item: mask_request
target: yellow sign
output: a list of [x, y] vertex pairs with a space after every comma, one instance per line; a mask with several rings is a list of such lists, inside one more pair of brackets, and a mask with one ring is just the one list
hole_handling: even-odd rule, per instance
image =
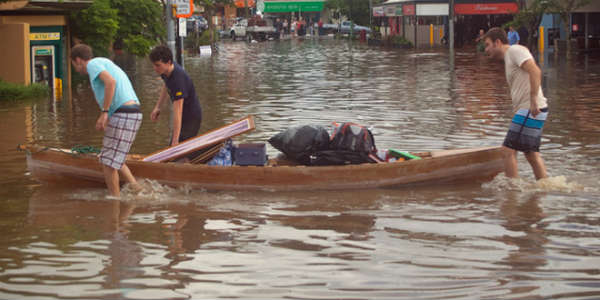
[[44, 32], [42, 33], [30, 33], [30, 40], [60, 40], [60, 32]]

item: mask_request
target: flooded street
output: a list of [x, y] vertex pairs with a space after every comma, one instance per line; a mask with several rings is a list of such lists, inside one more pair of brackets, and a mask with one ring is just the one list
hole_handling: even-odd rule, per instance
[[[24, 152], [16, 150], [17, 144], [30, 143], [67, 148], [77, 145], [101, 146], [102, 134], [93, 128], [99, 112], [91, 91], [84, 86], [73, 91], [73, 99], [55, 103], [45, 100], [0, 103], [0, 184], [1, 231], [0, 246], [0, 299], [196, 299], [211, 298], [282, 299], [600, 299], [600, 59], [600, 54], [581, 55], [569, 62], [550, 55], [538, 59], [543, 71], [543, 88], [551, 109], [544, 131], [541, 151], [551, 177], [544, 185], [535, 184], [531, 170], [522, 154], [518, 156], [521, 179], [512, 183], [501, 174], [491, 182], [374, 190], [278, 193], [268, 192], [216, 192], [169, 187], [143, 180], [145, 192], [137, 196], [125, 190], [122, 200], [107, 200], [104, 186], [75, 182], [49, 185], [38, 181], [28, 173]], [[222, 41], [213, 57], [185, 57], [185, 67], [193, 79], [203, 110], [202, 133], [248, 115], [254, 115], [257, 129], [234, 139], [235, 143], [263, 142], [286, 128], [297, 125], [351, 121], [371, 127], [377, 147], [417, 151], [501, 145], [511, 118], [511, 104], [503, 66], [471, 51], [461, 51], [451, 60], [446, 50], [418, 51], [380, 48], [334, 40], [297, 39], [258, 43]], [[157, 123], [149, 120], [162, 83], [147, 60], [141, 60], [128, 72], [142, 104], [144, 120], [131, 153], [148, 154], [168, 145], [170, 120], [165, 113]], [[279, 153], [269, 145], [267, 151], [271, 158]]]

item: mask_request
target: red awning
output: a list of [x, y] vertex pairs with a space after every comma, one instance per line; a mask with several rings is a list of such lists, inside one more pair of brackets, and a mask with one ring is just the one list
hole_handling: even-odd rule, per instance
[[455, 13], [462, 15], [477, 15], [500, 14], [513, 14], [518, 12], [518, 5], [513, 2], [511, 3], [483, 3], [461, 4], [455, 4]]
[[[234, 2], [236, 7], [240, 8], [244, 8], [246, 4], [245, 5], [246, 0], [235, 0]], [[247, 0], [247, 6], [250, 7], [254, 7], [255, 5], [255, 0]]]

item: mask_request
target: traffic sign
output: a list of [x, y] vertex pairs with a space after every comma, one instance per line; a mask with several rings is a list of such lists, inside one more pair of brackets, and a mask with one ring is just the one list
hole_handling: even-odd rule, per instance
[[173, 2], [176, 7], [176, 13], [175, 17], [178, 18], [186, 18], [190, 17], [193, 13], [193, 0], [173, 0]]

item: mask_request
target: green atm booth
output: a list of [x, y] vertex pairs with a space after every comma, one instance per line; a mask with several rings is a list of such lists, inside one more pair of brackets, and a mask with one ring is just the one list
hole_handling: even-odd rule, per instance
[[52, 92], [52, 96], [54, 100], [58, 100], [62, 99], [63, 89], [62, 83], [64, 80], [65, 71], [68, 66], [66, 65], [67, 61], [65, 55], [65, 40], [63, 26], [37, 26], [30, 28], [31, 71], [31, 79], [32, 83], [40, 83], [48, 85]]

